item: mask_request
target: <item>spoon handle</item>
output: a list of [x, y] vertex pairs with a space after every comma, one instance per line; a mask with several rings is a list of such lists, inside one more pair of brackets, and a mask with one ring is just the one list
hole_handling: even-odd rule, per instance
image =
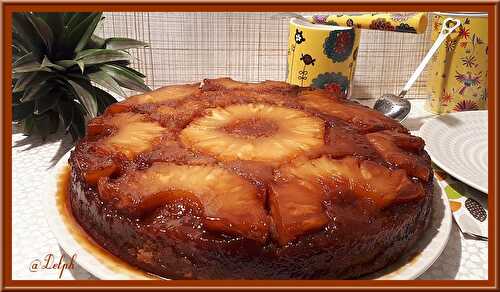
[[[443, 21], [441, 32], [438, 37], [424, 58], [410, 78], [399, 95], [400, 97], [404, 97], [404, 96], [418, 78], [431, 58], [449, 34], [453, 32], [456, 28], [460, 26], [461, 22], [458, 19], [448, 18]], [[451, 27], [448, 27], [448, 22], [453, 22], [456, 24]]]

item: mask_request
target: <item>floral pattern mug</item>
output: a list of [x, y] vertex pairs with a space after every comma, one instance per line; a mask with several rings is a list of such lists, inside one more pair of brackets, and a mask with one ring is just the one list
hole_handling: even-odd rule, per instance
[[442, 23], [447, 17], [452, 17], [461, 21], [461, 25], [451, 34], [447, 38], [445, 42], [431, 59], [428, 71], [428, 82], [427, 86], [430, 97], [425, 106], [427, 110], [437, 114], [456, 111], [487, 109], [488, 89], [488, 17], [486, 13], [435, 13], [432, 18], [432, 39], [435, 40], [439, 34]]
[[289, 28], [287, 82], [299, 86], [309, 86], [330, 90], [334, 96], [346, 98], [350, 96], [360, 38], [360, 31], [352, 27], [348, 27], [314, 24], [294, 18], [291, 18]]

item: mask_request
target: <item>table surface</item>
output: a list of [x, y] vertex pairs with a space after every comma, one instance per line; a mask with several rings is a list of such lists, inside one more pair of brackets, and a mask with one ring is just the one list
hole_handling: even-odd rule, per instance
[[[48, 171], [71, 146], [71, 137], [65, 137], [60, 141], [61, 134], [55, 134], [44, 142], [37, 138], [27, 137], [19, 133], [13, 132], [12, 140], [12, 178], [13, 182], [12, 205], [12, 222], [13, 226], [12, 243], [13, 248], [12, 255], [12, 276], [13, 280], [45, 279], [49, 280], [58, 279], [61, 271], [55, 269], [36, 270], [30, 267], [38, 260], [42, 260], [48, 254], [52, 254], [57, 262], [62, 255], [67, 261], [68, 258], [59, 246], [47, 223], [41, 199], [42, 195], [38, 191], [47, 180]], [[465, 238], [460, 232], [455, 223], [448, 243], [442, 254], [432, 266], [422, 275], [417, 279], [461, 279], [474, 280], [487, 279], [488, 269], [488, 242]], [[434, 116], [423, 109], [423, 100], [412, 100], [413, 107], [410, 116], [402, 123], [415, 134], [418, 135], [418, 130], [425, 121]], [[77, 265], [75, 268], [62, 273], [60, 279], [94, 279], [92, 275]], [[365, 104], [371, 105], [371, 101], [360, 101]]]

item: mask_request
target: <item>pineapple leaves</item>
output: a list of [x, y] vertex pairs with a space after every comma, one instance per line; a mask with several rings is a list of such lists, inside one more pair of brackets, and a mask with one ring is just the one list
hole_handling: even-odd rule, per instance
[[20, 99], [22, 98], [23, 94], [23, 92], [13, 92], [12, 97], [12, 103], [15, 104], [20, 103]]
[[50, 72], [52, 71], [50, 68], [46, 67], [42, 67], [41, 64], [35, 61], [32, 62], [24, 65], [14, 67], [13, 69], [13, 73], [22, 73], [40, 71], [46, 71]]
[[79, 60], [80, 61], [76, 61], [76, 62], [80, 69], [82, 74], [83, 74], [85, 69], [85, 65], [83, 61]]
[[59, 126], [59, 116], [57, 112], [53, 111], [50, 111], [42, 115], [35, 115], [33, 118], [33, 130], [40, 134], [41, 137], [44, 141], [48, 135], [56, 132]]
[[102, 13], [97, 13], [92, 16], [90, 22], [91, 23], [87, 26], [85, 31], [81, 37], [74, 50], [75, 54], [81, 51], [86, 45], [88, 41], [94, 32], [102, 16]]
[[119, 85], [132, 90], [141, 91], [139, 92], [152, 91], [146, 84], [145, 86], [143, 79], [139, 77], [132, 72], [129, 71], [125, 68], [120, 66], [108, 64], [102, 66], [101, 69], [115, 79]]
[[143, 47], [148, 46], [148, 44], [137, 40], [126, 38], [109, 38], [105, 40], [105, 43], [106, 49], [111, 49], [118, 50], [134, 48]]
[[73, 140], [77, 140], [80, 136], [81, 137], [85, 135], [85, 121], [84, 114], [79, 107], [70, 101], [62, 99], [58, 104], [57, 107], [60, 116], [63, 122], [65, 131], [70, 133], [73, 139]]
[[12, 119], [15, 121], [19, 121], [24, 119], [31, 115], [32, 115], [35, 105], [34, 101], [27, 101], [29, 102], [25, 102], [17, 104], [13, 104], [13, 108], [12, 106], [13, 112]]
[[30, 116], [28, 117], [22, 121], [23, 132], [27, 135], [31, 135], [32, 134], [34, 125], [33, 116]]
[[59, 38], [61, 35], [64, 29], [64, 22], [63, 15], [64, 14], [60, 13], [51, 12], [45, 13], [40, 12], [35, 14], [41, 19], [48, 25], [52, 32], [54, 40]]
[[130, 55], [125, 52], [121, 51], [112, 50], [106, 49], [88, 49], [80, 52], [76, 55], [75, 60], [78, 61], [82, 61], [86, 65], [92, 65], [124, 60], [128, 61], [130, 59]]
[[91, 35], [94, 31], [103, 13], [74, 13], [65, 25], [65, 28], [63, 36], [60, 40], [60, 45], [64, 52], [61, 56], [67, 57], [71, 57], [75, 53], [79, 52], [84, 47]]
[[84, 113], [81, 109], [81, 107], [76, 106], [76, 110], [74, 110], [72, 123], [69, 129], [69, 131], [71, 134], [74, 140], [76, 140], [81, 137], [85, 136], [85, 117]]
[[18, 57], [14, 56], [14, 62], [15, 62], [21, 57], [29, 53], [29, 51], [26, 47], [19, 35], [14, 32], [12, 38], [13, 36], [13, 45], [12, 43], [13, 49]]
[[47, 93], [53, 89], [53, 85], [51, 84], [43, 83], [38, 86], [34, 86], [27, 89], [23, 91], [23, 95], [20, 100], [22, 102], [31, 101], [41, 96], [45, 96]]
[[99, 113], [103, 113], [106, 108], [110, 105], [118, 101], [111, 95], [105, 91], [97, 87], [94, 87], [94, 89], [98, 97], [97, 99], [98, 103], [98, 105]]
[[22, 73], [40, 71], [45, 71], [50, 72], [54, 70], [64, 71], [66, 68], [60, 65], [52, 63], [47, 56], [44, 56], [41, 64], [35, 60], [31, 60], [22, 56], [13, 66], [13, 73]]
[[42, 70], [44, 68], [49, 68], [58, 70], [63, 71], [67, 68], [64, 67], [53, 63], [46, 57], [48, 56], [44, 56], [41, 66]]
[[65, 126], [65, 131], [69, 131], [69, 129], [71, 126], [73, 118], [74, 108], [71, 101], [66, 100], [61, 100], [57, 105], [58, 110]]
[[92, 15], [92, 13], [88, 12], [84, 12], [82, 13], [64, 13], [63, 18], [65, 28], [66, 27], [71, 28], [75, 27], [80, 23], [81, 23], [86, 19]]
[[87, 74], [90, 79], [90, 80], [99, 85], [111, 91], [112, 91], [121, 96], [125, 96], [125, 93], [117, 82], [109, 75], [103, 71], [98, 71], [93, 73]]
[[73, 91], [80, 102], [84, 107], [85, 111], [92, 117], [97, 116], [98, 109], [97, 102], [95, 97], [92, 93], [91, 84], [85, 84], [85, 82], [77, 79], [67, 79], [68, 84], [72, 87]]
[[13, 65], [13, 73], [33, 72], [42, 70], [41, 65], [36, 59], [33, 54], [34, 53], [29, 53], [19, 58]]
[[56, 106], [57, 102], [61, 93], [50, 90], [43, 95], [37, 96], [35, 100], [35, 104], [34, 115], [38, 115], [42, 114]]
[[92, 35], [88, 41], [86, 47], [84, 48], [91, 49], [101, 49], [105, 48], [105, 39], [95, 35]]
[[28, 73], [21, 76], [21, 77], [16, 80], [13, 90], [14, 94], [16, 92], [22, 92], [25, 88], [27, 84], [28, 84], [35, 78], [36, 74], [37, 73]]
[[35, 62], [38, 63], [35, 57], [32, 52], [31, 52], [24, 55], [18, 59], [13, 63], [13, 67], [17, 67], [25, 65], [31, 63]]
[[13, 91], [14, 93], [23, 91], [27, 88], [31, 87], [44, 82], [52, 78], [53, 76], [49, 73], [41, 71], [37, 71], [39, 72], [32, 72], [21, 75], [21, 77], [17, 79], [17, 80], [14, 86]]
[[68, 60], [61, 60], [55, 62], [56, 64], [65, 68], [66, 69], [68, 69], [76, 65], [78, 66], [82, 74], [84, 73], [85, 66], [83, 62], [82, 61]]
[[141, 78], [145, 78], [146, 76], [140, 72], [137, 71], [132, 68], [120, 65], [119, 66], [133, 74], [134, 74]]
[[46, 48], [46, 53], [49, 54], [51, 53], [52, 45], [54, 40], [54, 36], [52, 31], [50, 27], [48, 25], [43, 19], [38, 17], [31, 14], [27, 14], [30, 16], [28, 18], [31, 23], [44, 43]]
[[23, 12], [21, 13], [13, 13], [12, 19], [13, 23], [13, 30], [17, 37], [22, 40], [22, 44], [28, 49], [36, 59], [41, 58], [46, 52], [45, 44], [43, 39], [33, 26], [32, 22], [29, 19], [31, 15], [30, 13]]
[[113, 37], [106, 39], [93, 35], [99, 23], [104, 19], [101, 12], [90, 13], [23, 12], [13, 14], [12, 49], [12, 120], [21, 123], [26, 134], [39, 134], [43, 139], [56, 130], [62, 122], [66, 133], [70, 133], [74, 141], [85, 135], [86, 121], [104, 112], [107, 107], [117, 101], [110, 93], [125, 96], [124, 88], [140, 91], [150, 91], [144, 83], [145, 75], [129, 67], [132, 57], [125, 49], [148, 46], [143, 42], [127, 38]]

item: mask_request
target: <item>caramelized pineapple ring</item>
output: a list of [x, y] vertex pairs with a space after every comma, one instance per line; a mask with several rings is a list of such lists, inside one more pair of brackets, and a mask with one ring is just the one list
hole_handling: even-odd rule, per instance
[[388, 131], [384, 131], [367, 134], [366, 136], [369, 141], [381, 156], [388, 162], [407, 171], [409, 175], [417, 177], [425, 181], [429, 180], [431, 171], [428, 165], [429, 163], [419, 156], [405, 150], [413, 151], [417, 153], [423, 149], [424, 143], [421, 138], [405, 134]]
[[262, 104], [244, 104], [214, 109], [207, 115], [194, 121], [181, 132], [180, 140], [189, 147], [213, 155], [222, 160], [247, 160], [273, 162], [291, 159], [303, 153], [324, 145], [324, 125], [323, 121], [298, 110]]
[[412, 182], [407, 176], [406, 171], [401, 169], [395, 170], [388, 169], [370, 160], [362, 160], [352, 157], [348, 157], [337, 160], [324, 157], [308, 161], [300, 165], [288, 167], [284, 169], [284, 173], [296, 177], [307, 188], [314, 189], [318, 179], [326, 182], [331, 181], [339, 185], [345, 185], [356, 195], [361, 198], [367, 198], [373, 201], [378, 207], [383, 208], [387, 206], [396, 199], [401, 200], [413, 199], [422, 196], [425, 192], [420, 184]]
[[260, 92], [291, 92], [296, 91], [298, 87], [284, 82], [274, 81], [268, 80], [263, 82], [257, 83], [249, 83], [241, 82], [234, 80], [230, 78], [221, 78], [217, 79], [205, 79], [201, 89], [204, 91], [210, 91], [233, 90], [240, 90]]
[[202, 210], [204, 223], [209, 230], [238, 234], [264, 243], [268, 233], [268, 217], [264, 209], [264, 202], [257, 190], [252, 184], [235, 174], [221, 168], [209, 166], [191, 166], [157, 162], [146, 170], [130, 172], [113, 181], [107, 178], [99, 180], [99, 190], [103, 200], [113, 203], [117, 209], [139, 216], [150, 210], [174, 200], [184, 199], [196, 203]]
[[112, 113], [117, 113], [127, 111], [134, 107], [134, 106], [146, 104], [157, 104], [169, 101], [180, 100], [194, 95], [200, 91], [200, 84], [195, 82], [195, 84], [177, 85], [166, 86], [153, 91], [147, 92], [143, 94], [132, 96], [124, 101], [110, 105], [105, 112]]
[[92, 185], [96, 185], [100, 177], [113, 175], [119, 168], [119, 162], [116, 161], [116, 157], [112, 155], [98, 143], [92, 142], [88, 142], [86, 143], [80, 143], [75, 146], [75, 150], [72, 159], [70, 161], [72, 168], [75, 168], [81, 172], [86, 182]]
[[113, 133], [99, 141], [104, 147], [112, 152], [120, 152], [127, 156], [127, 158], [132, 159], [138, 154], [151, 149], [153, 142], [167, 132], [166, 128], [161, 127], [159, 123], [150, 121], [147, 121], [145, 115], [129, 112], [116, 114], [107, 119], [105, 123], [97, 122], [91, 122], [88, 127], [88, 131], [97, 134], [110, 128], [114, 129]]
[[129, 98], [126, 102], [135, 104], [154, 103], [160, 103], [165, 101], [182, 99], [195, 94], [200, 91], [200, 83], [195, 84], [181, 85], [173, 85], [160, 88], [157, 90], [145, 93], [145, 94], [133, 96]]
[[352, 124], [353, 127], [359, 130], [366, 131], [389, 129], [398, 129], [402, 131], [405, 131], [401, 125], [395, 121], [377, 112], [362, 106], [351, 103], [347, 103], [337, 99], [328, 97], [326, 92], [315, 90], [310, 91], [304, 91], [298, 96], [300, 105], [301, 104], [308, 108], [313, 109], [321, 113], [325, 113], [332, 116]]
[[358, 198], [372, 202], [377, 208], [383, 208], [395, 201], [402, 201], [415, 199], [424, 195], [424, 191], [421, 185], [410, 181], [404, 170], [392, 171], [374, 162], [348, 157], [338, 160], [330, 159], [324, 156], [323, 157], [284, 167], [280, 171], [283, 180], [271, 186], [269, 197], [272, 217], [276, 231], [276, 236], [280, 244], [284, 244], [302, 234], [322, 228], [328, 223], [328, 218], [323, 206], [324, 201], [333, 200], [336, 194], [348, 191]]
[[275, 228], [273, 236], [277, 238], [279, 244], [284, 245], [293, 240], [298, 236], [308, 232], [319, 230], [328, 223], [329, 219], [323, 207], [323, 202], [326, 198], [321, 191], [314, 191], [298, 183], [292, 182], [290, 183], [281, 183], [270, 185], [269, 198], [270, 212]]

